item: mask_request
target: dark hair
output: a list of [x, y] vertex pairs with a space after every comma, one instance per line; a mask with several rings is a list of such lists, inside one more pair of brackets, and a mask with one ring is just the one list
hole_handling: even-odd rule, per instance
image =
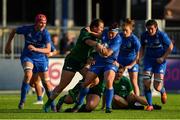
[[99, 19], [95, 19], [91, 22], [90, 27], [91, 30], [93, 27], [98, 27], [100, 23], [103, 23], [104, 24], [103, 20]]
[[134, 29], [135, 24], [134, 20], [132, 20], [129, 18], [125, 19], [125, 20], [122, 25], [122, 27], [129, 26], [130, 26], [133, 31]]
[[157, 21], [153, 19], [149, 20], [148, 20], [145, 25], [146, 25], [146, 27], [154, 25], [156, 28], [158, 26]]
[[118, 23], [116, 22], [112, 23], [109, 27], [109, 31], [111, 31], [113, 29], [119, 28], [120, 27]]
[[51, 37], [53, 38], [54, 37], [58, 37], [58, 34], [54, 33], [56, 34], [52, 34]]

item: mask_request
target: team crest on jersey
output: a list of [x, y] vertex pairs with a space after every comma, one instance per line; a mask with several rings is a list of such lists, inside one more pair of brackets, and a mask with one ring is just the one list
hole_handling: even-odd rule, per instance
[[159, 71], [162, 73], [165, 71], [162, 69]]
[[123, 85], [121, 86], [122, 90], [126, 90], [126, 86]]
[[144, 42], [147, 43], [148, 41], [146, 38]]
[[30, 34], [29, 32], [28, 37], [32, 37], [31, 32]]
[[127, 44], [127, 48], [131, 48], [132, 45], [131, 42], [128, 42]]

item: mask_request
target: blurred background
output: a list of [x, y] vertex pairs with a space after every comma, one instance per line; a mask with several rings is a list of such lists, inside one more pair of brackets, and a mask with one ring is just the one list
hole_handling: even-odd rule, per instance
[[52, 36], [53, 41], [59, 51], [59, 55], [53, 58], [50, 58], [50, 76], [52, 80], [52, 84], [54, 85], [58, 84], [60, 76], [61, 71], [61, 67], [63, 63], [64, 57], [68, 54], [70, 50], [74, 45], [79, 34], [79, 30], [84, 26], [88, 26], [92, 19], [101, 18], [105, 23], [105, 27], [115, 21], [120, 23], [126, 18], [130, 18], [135, 20], [136, 25], [134, 33], [139, 37], [141, 33], [145, 30], [144, 24], [146, 20], [151, 19], [156, 19], [158, 22], [159, 28], [167, 33], [173, 42], [175, 46], [173, 51], [168, 60], [169, 63], [167, 68], [167, 72], [166, 76], [165, 83], [169, 91], [174, 91], [178, 92], [180, 90], [180, 86], [178, 86], [180, 83], [180, 61], [179, 63], [180, 54], [180, 0], [0, 0], [0, 7], [1, 5], [0, 14], [1, 18], [0, 19], [0, 90], [20, 90], [20, 82], [17, 81], [22, 81], [23, 73], [19, 60], [20, 54], [24, 45], [23, 36], [19, 35], [16, 35], [12, 48], [13, 50], [11, 55], [5, 55], [4, 50], [8, 35], [12, 28], [26, 24], [33, 24], [35, 16], [39, 13], [42, 13], [46, 15], [48, 19], [48, 23], [47, 27], [49, 31]]

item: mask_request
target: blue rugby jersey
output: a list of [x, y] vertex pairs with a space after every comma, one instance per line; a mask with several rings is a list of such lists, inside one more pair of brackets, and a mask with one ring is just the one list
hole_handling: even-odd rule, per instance
[[140, 50], [141, 45], [139, 40], [134, 34], [130, 34], [132, 35], [126, 38], [126, 36], [125, 38], [122, 32], [120, 33], [119, 33], [122, 39], [122, 43], [120, 49], [118, 57], [118, 62], [124, 65], [127, 65], [134, 61], [134, 58], [135, 60], [137, 54]]
[[42, 31], [37, 31], [35, 30], [35, 26], [33, 25], [29, 25], [31, 26], [25, 26], [19, 27], [16, 29], [16, 33], [19, 34], [23, 34], [25, 38], [25, 42], [24, 47], [22, 52], [21, 57], [26, 56], [30, 58], [35, 61], [45, 61], [46, 59], [46, 55], [43, 53], [42, 53], [31, 51], [28, 49], [28, 45], [32, 45], [38, 48], [44, 48], [48, 42], [49, 44], [51, 40], [51, 38], [49, 33], [46, 28]]
[[104, 44], [104, 45], [112, 50], [113, 50], [113, 54], [111, 56], [107, 57], [108, 58], [102, 56], [98, 54], [95, 58], [96, 62], [101, 63], [99, 64], [108, 63], [112, 63], [116, 60], [117, 60], [118, 55], [119, 53], [119, 49], [121, 45], [122, 41], [122, 40], [119, 34], [117, 34], [114, 38], [110, 40], [108, 37], [108, 31], [104, 31], [102, 35], [102, 44]]
[[149, 35], [147, 31], [142, 34], [141, 39], [141, 44], [143, 47], [144, 45], [146, 49], [145, 56], [146, 57], [148, 57], [153, 59], [154, 58], [158, 58], [162, 56], [164, 54], [171, 43], [171, 41], [169, 37], [168, 38], [167, 34], [161, 31], [157, 30], [156, 34], [153, 36], [149, 36]]

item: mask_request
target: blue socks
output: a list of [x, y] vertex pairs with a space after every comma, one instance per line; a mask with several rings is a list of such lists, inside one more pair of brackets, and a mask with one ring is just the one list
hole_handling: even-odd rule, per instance
[[105, 92], [106, 96], [106, 109], [110, 109], [111, 107], [111, 105], [114, 93], [114, 89], [113, 88], [111, 89], [106, 89], [106, 94]]
[[26, 95], [28, 91], [30, 88], [29, 84], [24, 82], [22, 83], [21, 92], [21, 98], [20, 103], [23, 104], [21, 103], [25, 102], [26, 98]]
[[81, 88], [80, 92], [79, 101], [77, 103], [78, 105], [82, 105], [85, 97], [88, 93], [89, 92], [89, 88]]
[[40, 101], [42, 101], [42, 96], [37, 96], [37, 100]]
[[152, 94], [151, 90], [145, 90], [145, 96], [147, 101], [150, 106], [152, 106]]

